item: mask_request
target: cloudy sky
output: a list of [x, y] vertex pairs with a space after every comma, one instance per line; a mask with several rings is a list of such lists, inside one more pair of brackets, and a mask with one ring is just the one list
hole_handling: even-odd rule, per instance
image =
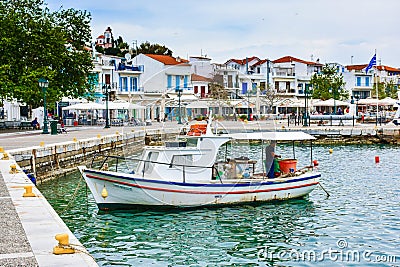
[[352, 64], [367, 64], [377, 49], [378, 63], [394, 67], [400, 67], [400, 35], [398, 30], [400, 19], [399, 11], [400, 1], [394, 0], [256, 0], [249, 1], [231, 0], [162, 0], [133, 1], [77, 0], [45, 0], [51, 10], [56, 10], [62, 6], [64, 9], [71, 8], [90, 11], [92, 18], [92, 34], [94, 38], [103, 33], [108, 26], [112, 28], [115, 39], [120, 36], [131, 45], [135, 39], [139, 44], [146, 41], [165, 45], [173, 51], [173, 56], [179, 56], [183, 58], [202, 55], [211, 58], [212, 62], [223, 63], [232, 58], [242, 59], [247, 57], [256, 56], [262, 59], [267, 58], [273, 60], [288, 55], [307, 60], [315, 60], [320, 59], [320, 63], [337, 62], [345, 65]]

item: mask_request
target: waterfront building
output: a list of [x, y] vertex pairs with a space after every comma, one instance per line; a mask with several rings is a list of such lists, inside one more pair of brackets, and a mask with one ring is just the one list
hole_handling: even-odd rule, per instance
[[366, 72], [365, 70], [368, 64], [363, 64], [359, 65], [347, 65], [344, 70], [341, 69], [344, 79], [345, 83], [345, 89], [349, 92], [351, 96], [356, 96], [360, 98], [358, 99], [363, 99], [371, 97], [371, 93], [373, 89], [373, 70]]
[[110, 27], [108, 27], [103, 34], [98, 36], [96, 39], [96, 46], [99, 46], [105, 48], [109, 48], [113, 47], [113, 36], [112, 31]]
[[132, 59], [139, 65], [145, 66], [140, 78], [140, 87], [144, 89], [140, 94], [142, 100], [142, 105], [146, 105], [146, 119], [162, 119], [167, 118], [172, 120], [180, 116], [185, 117], [183, 105], [188, 102], [198, 100], [194, 94], [191, 82], [191, 66], [188, 60], [183, 59], [179, 57], [174, 57], [166, 55], [144, 54], [140, 54]]

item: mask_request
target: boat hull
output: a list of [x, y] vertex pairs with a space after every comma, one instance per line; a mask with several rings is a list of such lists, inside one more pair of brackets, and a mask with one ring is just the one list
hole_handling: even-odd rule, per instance
[[314, 172], [308, 172], [299, 176], [283, 179], [261, 180], [253, 181], [235, 180], [216, 181], [213, 183], [189, 183], [144, 179], [131, 174], [116, 173], [114, 172], [93, 170], [80, 167], [80, 170], [86, 182], [94, 197], [99, 209], [105, 209], [122, 208], [134, 206], [160, 206], [191, 207], [236, 204], [254, 202], [258, 202], [299, 198], [308, 195], [315, 187], [319, 183], [320, 173]]

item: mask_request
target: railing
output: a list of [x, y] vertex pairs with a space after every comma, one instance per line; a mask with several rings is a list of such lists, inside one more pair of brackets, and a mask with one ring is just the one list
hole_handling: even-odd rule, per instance
[[144, 72], [144, 65], [133, 65], [131, 66], [120, 63], [119, 62], [117, 70], [120, 71], [131, 71], [140, 72]]
[[[115, 168], [115, 172], [118, 172], [118, 167], [120, 160], [127, 161], [132, 161], [143, 162], [144, 164], [142, 171], [142, 177], [144, 177], [146, 166], [146, 164], [151, 164], [166, 165], [170, 167], [168, 168], [177, 167], [182, 167], [182, 179], [183, 183], [186, 183], [186, 168], [194, 168], [211, 169], [212, 171], [211, 178], [212, 180], [216, 180], [218, 175], [218, 170], [217, 170], [215, 165], [209, 167], [205, 166], [187, 165], [183, 164], [169, 163], [158, 162], [149, 160], [145, 160], [129, 157], [125, 157], [109, 155], [107, 154], [102, 162], [98, 168], [101, 170], [105, 170], [105, 167], [108, 160], [112, 160], [112, 159], [116, 160]], [[95, 167], [96, 158], [99, 157], [99, 153], [103, 158], [104, 156], [102, 152], [97, 152], [93, 157], [90, 165], [90, 169]], [[221, 179], [219, 179], [221, 184], [223, 183]]]

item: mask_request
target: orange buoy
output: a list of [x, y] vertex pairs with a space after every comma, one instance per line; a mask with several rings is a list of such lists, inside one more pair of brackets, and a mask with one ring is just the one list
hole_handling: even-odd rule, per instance
[[380, 160], [379, 156], [375, 156], [375, 163], [379, 163], [380, 161]]

